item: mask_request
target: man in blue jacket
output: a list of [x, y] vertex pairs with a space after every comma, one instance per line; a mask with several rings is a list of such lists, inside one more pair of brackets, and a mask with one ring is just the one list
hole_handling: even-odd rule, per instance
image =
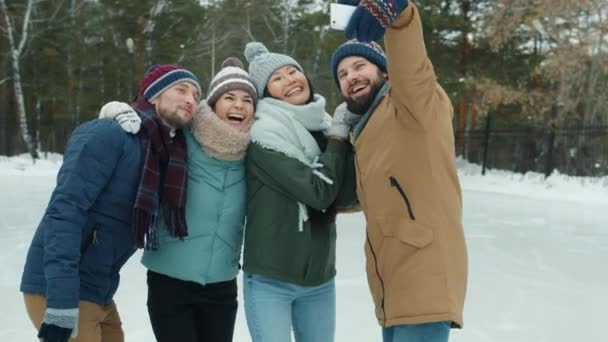
[[64, 160], [57, 177], [57, 183], [45, 213], [35, 233], [27, 255], [20, 289], [24, 294], [28, 315], [39, 332], [38, 337], [45, 342], [123, 342], [124, 337], [119, 316], [113, 298], [119, 283], [119, 270], [138, 247], [153, 247], [155, 242], [152, 227], [160, 209], [168, 230], [175, 236], [182, 237], [188, 235], [184, 213], [187, 175], [185, 142], [181, 128], [188, 124], [197, 106], [201, 92], [198, 80], [191, 72], [178, 65], [157, 65], [150, 69], [141, 84], [139, 97], [135, 104], [142, 121], [142, 131], [136, 135], [126, 134], [114, 120], [92, 120], [75, 129], [65, 149]]

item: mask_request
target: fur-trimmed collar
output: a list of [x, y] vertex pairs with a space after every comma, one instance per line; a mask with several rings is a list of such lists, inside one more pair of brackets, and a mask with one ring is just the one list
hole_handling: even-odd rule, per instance
[[195, 139], [201, 146], [206, 153], [215, 158], [225, 160], [240, 160], [244, 158], [250, 141], [250, 130], [254, 120], [250, 120], [249, 124], [238, 131], [220, 119], [214, 111], [210, 108], [204, 99], [199, 105], [197, 111], [193, 116], [190, 128]]

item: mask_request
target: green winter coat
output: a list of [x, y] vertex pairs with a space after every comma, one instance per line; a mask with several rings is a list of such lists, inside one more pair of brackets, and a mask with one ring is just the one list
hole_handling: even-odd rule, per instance
[[[329, 215], [330, 220], [314, 220], [315, 210], [323, 211], [331, 206], [350, 207], [355, 200], [353, 191], [347, 191], [355, 187], [354, 172], [350, 172], [345, 168], [347, 153], [353, 153], [349, 142], [332, 139], [327, 140], [320, 131], [311, 133], [321, 151], [317, 162], [324, 166], [315, 169], [298, 159], [270, 148], [262, 147], [256, 140], [256, 123], [252, 131], [252, 141], [247, 152], [247, 183], [248, 195], [247, 222], [245, 232], [243, 271], [261, 275], [303, 286], [318, 286], [328, 281], [335, 276], [335, 253], [336, 233], [335, 216]], [[300, 217], [298, 201], [308, 208], [309, 219], [303, 223], [302, 230], [299, 229]], [[268, 108], [262, 100], [258, 111], [275, 110], [277, 106]], [[333, 181], [331, 185], [312, 171], [317, 171]], [[348, 188], [342, 188], [346, 174], [351, 174]]]

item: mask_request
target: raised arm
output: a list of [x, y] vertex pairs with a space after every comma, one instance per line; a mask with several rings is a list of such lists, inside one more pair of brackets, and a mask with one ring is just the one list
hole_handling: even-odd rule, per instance
[[425, 127], [433, 122], [439, 112], [436, 107], [444, 104], [448, 97], [438, 83], [433, 66], [428, 56], [423, 37], [421, 20], [416, 6], [410, 2], [407, 8], [403, 11], [398, 19], [386, 30], [385, 41], [388, 77], [391, 85], [391, 97], [403, 111], [409, 114], [420, 124]]

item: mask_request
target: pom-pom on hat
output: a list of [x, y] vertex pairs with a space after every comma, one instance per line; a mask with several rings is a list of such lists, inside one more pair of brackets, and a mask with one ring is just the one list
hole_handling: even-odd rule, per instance
[[265, 45], [259, 42], [250, 42], [245, 46], [244, 54], [249, 64], [249, 74], [257, 90], [258, 95], [261, 97], [263, 93], [269, 78], [279, 68], [290, 65], [296, 67], [299, 71], [303, 72], [303, 69], [297, 61], [291, 57], [283, 54], [269, 52]]
[[340, 87], [337, 75], [337, 69], [340, 62], [345, 58], [351, 56], [361, 56], [377, 66], [382, 72], [386, 72], [386, 56], [381, 46], [374, 42], [365, 42], [354, 39], [352, 39], [339, 46], [333, 53], [331, 62], [333, 78], [339, 88]]
[[256, 88], [248, 74], [244, 69], [243, 63], [238, 59], [234, 57], [229, 57], [222, 63], [220, 72], [217, 73], [210, 83], [208, 92], [207, 103], [210, 107], [214, 107], [217, 100], [225, 93], [232, 90], [241, 90], [246, 92], [251, 96], [255, 103], [257, 100], [257, 95]]
[[156, 97], [175, 84], [182, 82], [189, 82], [197, 88], [200, 97], [202, 94], [201, 88], [197, 78], [194, 74], [183, 67], [184, 66], [165, 64], [163, 65], [152, 65], [147, 71], [145, 76], [140, 85], [140, 94], [149, 102], [153, 101]]

